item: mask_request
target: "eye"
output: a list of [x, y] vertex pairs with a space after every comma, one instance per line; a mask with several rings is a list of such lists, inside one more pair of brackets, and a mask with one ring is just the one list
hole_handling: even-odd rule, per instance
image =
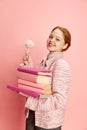
[[58, 41], [60, 41], [60, 39], [58, 38], [55, 39]]

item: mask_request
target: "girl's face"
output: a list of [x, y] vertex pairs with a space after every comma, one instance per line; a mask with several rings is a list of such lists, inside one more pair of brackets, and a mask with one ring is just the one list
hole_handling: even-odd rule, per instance
[[48, 38], [47, 43], [47, 48], [50, 52], [54, 53], [55, 52], [60, 52], [64, 49], [66, 48], [67, 44], [65, 44], [64, 36], [62, 31], [58, 29], [56, 29], [52, 32], [51, 33]]

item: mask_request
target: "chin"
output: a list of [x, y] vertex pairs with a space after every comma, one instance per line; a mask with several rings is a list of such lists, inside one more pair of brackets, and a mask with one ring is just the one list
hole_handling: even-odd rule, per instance
[[51, 51], [55, 51], [55, 49], [51, 47], [47, 47], [48, 50]]

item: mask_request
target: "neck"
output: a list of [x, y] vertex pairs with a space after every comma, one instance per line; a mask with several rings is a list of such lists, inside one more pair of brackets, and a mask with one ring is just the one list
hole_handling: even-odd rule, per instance
[[56, 54], [61, 53], [61, 51], [57, 52], [59, 51], [53, 51], [55, 52], [51, 51], [50, 50], [49, 54]]

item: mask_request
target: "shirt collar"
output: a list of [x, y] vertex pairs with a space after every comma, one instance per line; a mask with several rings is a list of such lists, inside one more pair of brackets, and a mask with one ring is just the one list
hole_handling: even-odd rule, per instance
[[59, 53], [48, 54], [46, 59], [44, 63], [44, 67], [47, 69], [49, 69], [51, 66], [55, 61], [61, 59], [59, 58], [63, 58], [63, 52], [59, 52]]
[[55, 59], [55, 58], [59, 59], [63, 57], [63, 52], [57, 52], [59, 53], [48, 54], [47, 56], [47, 60], [51, 59]]

